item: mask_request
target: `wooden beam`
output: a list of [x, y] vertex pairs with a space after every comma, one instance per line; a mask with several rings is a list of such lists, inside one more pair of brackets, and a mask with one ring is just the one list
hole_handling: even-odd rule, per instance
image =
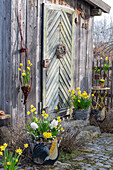
[[0, 119], [3, 119], [1, 120], [11, 118], [11, 115], [6, 114], [8, 115], [4, 114], [6, 115], [0, 116]]
[[107, 4], [101, 0], [84, 0], [87, 2], [92, 5], [92, 6], [97, 7], [101, 9], [102, 9], [103, 12], [108, 13], [110, 12], [111, 7]]
[[101, 16], [102, 14], [102, 10], [100, 9], [93, 8], [92, 10], [91, 8], [90, 15], [93, 16]]

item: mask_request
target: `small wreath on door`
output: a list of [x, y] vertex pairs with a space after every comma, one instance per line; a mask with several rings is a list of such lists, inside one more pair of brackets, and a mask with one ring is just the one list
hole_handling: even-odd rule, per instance
[[57, 47], [56, 52], [57, 56], [59, 59], [64, 57], [62, 56], [65, 56], [66, 52], [66, 46], [63, 44], [59, 44]]

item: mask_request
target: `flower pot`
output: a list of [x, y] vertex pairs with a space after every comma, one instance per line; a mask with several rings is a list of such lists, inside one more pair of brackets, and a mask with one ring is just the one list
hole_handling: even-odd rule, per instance
[[100, 83], [99, 85], [101, 88], [104, 87], [104, 83]]
[[23, 92], [24, 96], [24, 104], [26, 104], [28, 96], [31, 90], [31, 85], [30, 87], [26, 86], [28, 87], [25, 86], [22, 86], [21, 88]]
[[28, 139], [28, 140], [30, 144], [32, 155], [33, 161], [37, 164], [49, 165], [53, 165], [57, 160], [59, 156], [59, 152], [58, 143], [59, 139], [57, 142], [57, 138], [53, 140], [48, 142], [40, 141], [34, 141], [34, 142], [30, 139]]
[[89, 109], [79, 109], [77, 110], [73, 109], [73, 118], [76, 120], [88, 120], [89, 114]]
[[107, 74], [105, 72], [103, 75], [104, 80], [107, 76]]
[[100, 79], [100, 75], [96, 74], [95, 76], [95, 80], [99, 80]]

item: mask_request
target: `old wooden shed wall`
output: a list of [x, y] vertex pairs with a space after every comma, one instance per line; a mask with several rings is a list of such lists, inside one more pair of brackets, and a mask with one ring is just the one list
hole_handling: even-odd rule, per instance
[[[77, 18], [77, 25], [75, 22], [74, 35], [74, 51], [73, 74], [73, 80], [74, 78], [73, 88], [80, 86], [84, 90], [91, 91], [91, 83], [93, 50], [93, 17], [86, 20], [82, 19], [78, 8], [78, 3], [90, 13], [90, 5], [82, 0], [54, 0], [50, 1], [38, 0], [29, 0], [22, 1], [22, 8], [18, 7], [21, 9], [21, 15], [22, 31], [26, 44], [27, 42], [29, 57], [33, 64], [33, 83], [31, 93], [30, 93], [26, 107], [23, 104], [23, 93], [22, 95], [19, 79], [18, 69], [19, 65], [19, 58], [20, 40], [19, 29], [17, 19], [17, 2], [20, 2], [16, 0], [9, 1], [1, 0], [0, 2], [0, 6], [2, 6], [0, 13], [0, 109], [4, 109], [6, 113], [11, 113], [12, 117], [12, 123], [16, 125], [16, 121], [23, 120], [24, 122], [26, 110], [28, 110], [31, 104], [34, 104], [37, 108], [40, 101], [41, 103], [41, 95], [42, 91], [41, 86], [41, 61], [42, 55], [41, 57], [42, 41], [42, 3], [53, 3], [67, 6], [71, 8], [75, 9], [75, 18]], [[82, 28], [82, 23], [88, 23], [88, 29]]]

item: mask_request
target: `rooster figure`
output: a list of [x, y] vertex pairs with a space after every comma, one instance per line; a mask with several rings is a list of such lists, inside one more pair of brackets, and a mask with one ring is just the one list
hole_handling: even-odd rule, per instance
[[33, 150], [33, 161], [38, 164], [49, 165], [53, 165], [58, 158], [59, 156], [59, 151], [58, 147], [59, 143], [59, 141], [56, 137], [56, 140], [55, 138], [51, 146], [50, 151], [48, 147], [48, 145], [47, 147], [44, 143], [38, 144], [36, 144]]

